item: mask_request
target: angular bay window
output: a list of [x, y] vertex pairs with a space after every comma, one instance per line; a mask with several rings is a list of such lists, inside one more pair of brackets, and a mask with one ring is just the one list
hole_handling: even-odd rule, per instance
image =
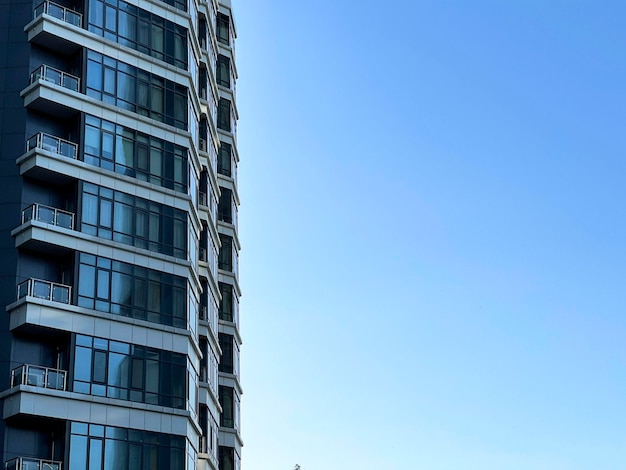
[[220, 360], [219, 367], [219, 371], [232, 374], [234, 371], [234, 336], [222, 333], [219, 333], [218, 336], [220, 349], [222, 350], [222, 354]]
[[218, 173], [227, 176], [232, 176], [232, 146], [229, 144], [224, 142], [220, 142], [218, 157], [217, 168]]
[[[141, 430], [72, 422], [70, 428], [69, 451], [69, 465], [63, 467], [72, 470], [133, 470], [140, 469], [163, 470], [185, 470], [185, 437]], [[39, 469], [39, 465], [32, 468]]]
[[218, 109], [217, 124], [218, 128], [226, 131], [231, 133], [231, 103], [228, 99], [220, 98], [218, 105]]
[[179, 328], [187, 328], [187, 282], [185, 278], [162, 272], [85, 253], [80, 253], [77, 280], [78, 306]]
[[231, 224], [233, 221], [233, 207], [233, 200], [232, 191], [226, 188], [220, 187], [220, 197], [218, 205], [218, 220]]
[[166, 62], [180, 68], [187, 69], [188, 63], [187, 30], [183, 27], [143, 9], [137, 7], [122, 0], [104, 2], [103, 0], [89, 0], [89, 31], [128, 47]]
[[86, 95], [99, 100], [148, 117], [187, 131], [188, 123], [188, 97], [187, 88], [156, 75], [93, 51], [87, 51]]
[[217, 23], [217, 40], [221, 43], [226, 45], [230, 45], [230, 19], [228, 16], [221, 13], [218, 13], [216, 21]]
[[187, 258], [187, 213], [181, 210], [124, 193], [85, 182], [82, 186], [82, 206], [80, 222], [80, 231], [88, 234], [161, 253], [183, 259]]
[[172, 352], [87, 336], [77, 335], [74, 353], [74, 371], [73, 392], [82, 393], [181, 409], [185, 408], [186, 391], [185, 387], [187, 371], [186, 366], [187, 360], [185, 355]]
[[229, 284], [223, 283], [219, 283], [219, 288], [221, 296], [219, 307], [219, 319], [224, 321], [233, 322], [233, 286]]
[[227, 88], [230, 88], [231, 84], [230, 59], [223, 55], [218, 55], [217, 64], [217, 83]]
[[84, 162], [144, 181], [181, 192], [186, 193], [188, 186], [188, 151], [183, 147], [113, 123], [87, 114], [85, 118]]
[[219, 236], [221, 243], [221, 247], [219, 253], [218, 264], [218, 268], [224, 270], [232, 272], [233, 270], [233, 241], [232, 237], [221, 234]]

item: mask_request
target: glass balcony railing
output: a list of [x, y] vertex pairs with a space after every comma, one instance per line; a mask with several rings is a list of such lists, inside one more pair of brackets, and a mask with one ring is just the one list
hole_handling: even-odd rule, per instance
[[203, 321], [207, 321], [208, 319], [208, 310], [207, 306], [203, 305], [200, 306], [199, 315], [199, 319]]
[[22, 211], [22, 223], [25, 223], [31, 220], [34, 220], [49, 224], [68, 229], [73, 230], [74, 226], [74, 214], [70, 212], [39, 204], [33, 204]]
[[38, 148], [54, 153], [70, 158], [75, 159], [77, 158], [78, 150], [78, 145], [72, 142], [44, 133], [40, 132], [28, 138], [27, 145], [27, 151]]
[[46, 65], [42, 65], [31, 73], [30, 83], [32, 84], [38, 80], [45, 80], [61, 86], [70, 90], [78, 92], [80, 88], [80, 78]]
[[80, 27], [82, 26], [82, 14], [73, 10], [50, 1], [44, 1], [34, 8], [34, 18], [40, 17], [44, 13], [68, 23]]
[[60, 284], [48, 281], [31, 278], [24, 281], [17, 286], [17, 294], [19, 299], [29, 296], [61, 303], [70, 304], [71, 286]]
[[5, 462], [5, 470], [61, 470], [62, 466], [62, 462], [49, 460], [22, 457], [18, 457]]
[[66, 386], [66, 376], [67, 372], [62, 370], [39, 366], [25, 364], [11, 371], [11, 387], [19, 385], [28, 385], [57, 390], [65, 390]]
[[202, 247], [200, 247], [199, 250], [199, 259], [200, 261], [207, 262], [208, 260], [207, 252], [206, 248]]

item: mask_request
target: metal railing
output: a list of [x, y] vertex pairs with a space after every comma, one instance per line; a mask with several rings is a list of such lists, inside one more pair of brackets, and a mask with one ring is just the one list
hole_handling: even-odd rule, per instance
[[48, 134], [40, 132], [28, 138], [27, 145], [27, 151], [38, 148], [52, 152], [69, 158], [76, 159], [78, 152], [78, 145], [70, 141]]
[[19, 299], [29, 296], [52, 301], [68, 304], [70, 303], [71, 287], [66, 285], [38, 279], [31, 278], [24, 281], [17, 286], [17, 294]]
[[43, 459], [20, 457], [18, 457], [5, 462], [5, 470], [62, 470], [62, 463], [63, 462]]
[[80, 88], [80, 78], [47, 65], [42, 65], [31, 73], [30, 83], [32, 84], [38, 80], [45, 80], [61, 86], [70, 90], [78, 92]]
[[81, 27], [82, 25], [82, 14], [63, 6], [50, 1], [44, 1], [34, 8], [34, 18], [40, 17], [44, 13], [59, 19], [70, 24]]
[[41, 204], [35, 203], [23, 210], [22, 215], [22, 223], [25, 223], [31, 220], [34, 220], [68, 229], [73, 230], [74, 226], [74, 214], [71, 212], [65, 211]]
[[28, 385], [57, 390], [66, 390], [66, 378], [67, 372], [62, 370], [34, 365], [25, 364], [12, 370], [11, 375], [11, 387], [19, 385]]

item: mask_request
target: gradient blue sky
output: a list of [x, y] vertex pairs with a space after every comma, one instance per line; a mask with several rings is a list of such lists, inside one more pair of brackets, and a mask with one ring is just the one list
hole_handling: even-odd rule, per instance
[[626, 1], [558, 0], [423, 0], [353, 1], [233, 0], [238, 30], [238, 84], [241, 215], [242, 350], [244, 470], [291, 470], [297, 462], [306, 470], [622, 470], [626, 468], [626, 34]]

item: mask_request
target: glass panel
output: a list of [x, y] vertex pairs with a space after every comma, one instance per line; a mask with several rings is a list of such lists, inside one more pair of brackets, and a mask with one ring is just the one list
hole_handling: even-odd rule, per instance
[[98, 223], [98, 197], [91, 194], [83, 193], [82, 221], [85, 223], [96, 226]]
[[131, 298], [133, 282], [133, 278], [130, 276], [116, 272], [112, 272], [111, 301], [123, 305], [131, 305]]
[[127, 355], [115, 353], [110, 353], [109, 356], [108, 384], [114, 386], [128, 388], [129, 364], [130, 359]]
[[66, 11], [66, 17], [65, 21], [76, 26], [81, 26], [81, 15], [70, 11]]
[[53, 3], [48, 3], [48, 14], [56, 18], [63, 20], [64, 16], [63, 8]]
[[61, 85], [61, 72], [57, 70], [53, 69], [49, 67], [45, 67], [45, 79], [52, 82], [57, 85]]
[[87, 382], [91, 382], [91, 367], [92, 359], [91, 361], [92, 352], [91, 348], [81, 347], [76, 347], [75, 359], [74, 364], [74, 379]]
[[56, 221], [56, 225], [63, 228], [72, 229], [73, 227], [73, 215], [68, 213], [62, 212], [57, 212]]
[[78, 84], [79, 82], [77, 78], [67, 74], [63, 74], [63, 78], [62, 76], [63, 81], [62, 86], [69, 89], [73, 91], [79, 91], [78, 88]]
[[31, 205], [23, 211], [23, 222], [27, 222], [33, 219], [35, 209], [35, 205]]
[[64, 385], [65, 383], [65, 372], [61, 371], [50, 370], [48, 373], [46, 386], [51, 389], [62, 390], [66, 387]]
[[81, 264], [79, 270], [79, 295], [89, 297], [95, 297], [95, 268], [92, 266]]
[[42, 222], [50, 224], [54, 224], [54, 209], [43, 206], [39, 205], [41, 206], [38, 206], [38, 215], [37, 220], [38, 220]]
[[69, 158], [76, 159], [77, 155], [76, 154], [76, 147], [73, 143], [62, 141], [60, 143], [60, 149], [59, 153], [64, 156]]
[[27, 380], [25, 384], [40, 387], [45, 387], [45, 368], [38, 367], [34, 366], [28, 366]]
[[106, 383], [107, 359], [107, 353], [103, 351], [96, 350], [93, 354], [93, 372], [92, 376], [93, 378], [93, 382], [100, 383]]
[[128, 449], [128, 443], [119, 440], [107, 439], [105, 445], [105, 455], [104, 470], [132, 470], [142, 468], [140, 467], [129, 466]]
[[99, 225], [103, 227], [110, 228], [112, 227], [112, 201], [104, 199], [100, 199], [100, 221]]
[[105, 270], [98, 269], [97, 274], [97, 297], [101, 299], [109, 299], [110, 297], [109, 293], [110, 281], [110, 272]]
[[52, 290], [52, 300], [56, 302], [69, 303], [69, 289], [67, 286], [57, 285], [53, 285]]
[[55, 138], [46, 134], [41, 134], [41, 148], [48, 151], [55, 153], [59, 152], [58, 151], [58, 139]]
[[85, 465], [87, 461], [87, 444], [88, 439], [86, 436], [72, 435], [70, 439], [69, 458], [69, 470], [85, 470]]
[[89, 439], [89, 470], [102, 470], [102, 461], [103, 441], [100, 439]]
[[51, 295], [51, 287], [50, 283], [42, 281], [33, 280], [33, 291], [32, 296], [45, 299], [50, 299]]

